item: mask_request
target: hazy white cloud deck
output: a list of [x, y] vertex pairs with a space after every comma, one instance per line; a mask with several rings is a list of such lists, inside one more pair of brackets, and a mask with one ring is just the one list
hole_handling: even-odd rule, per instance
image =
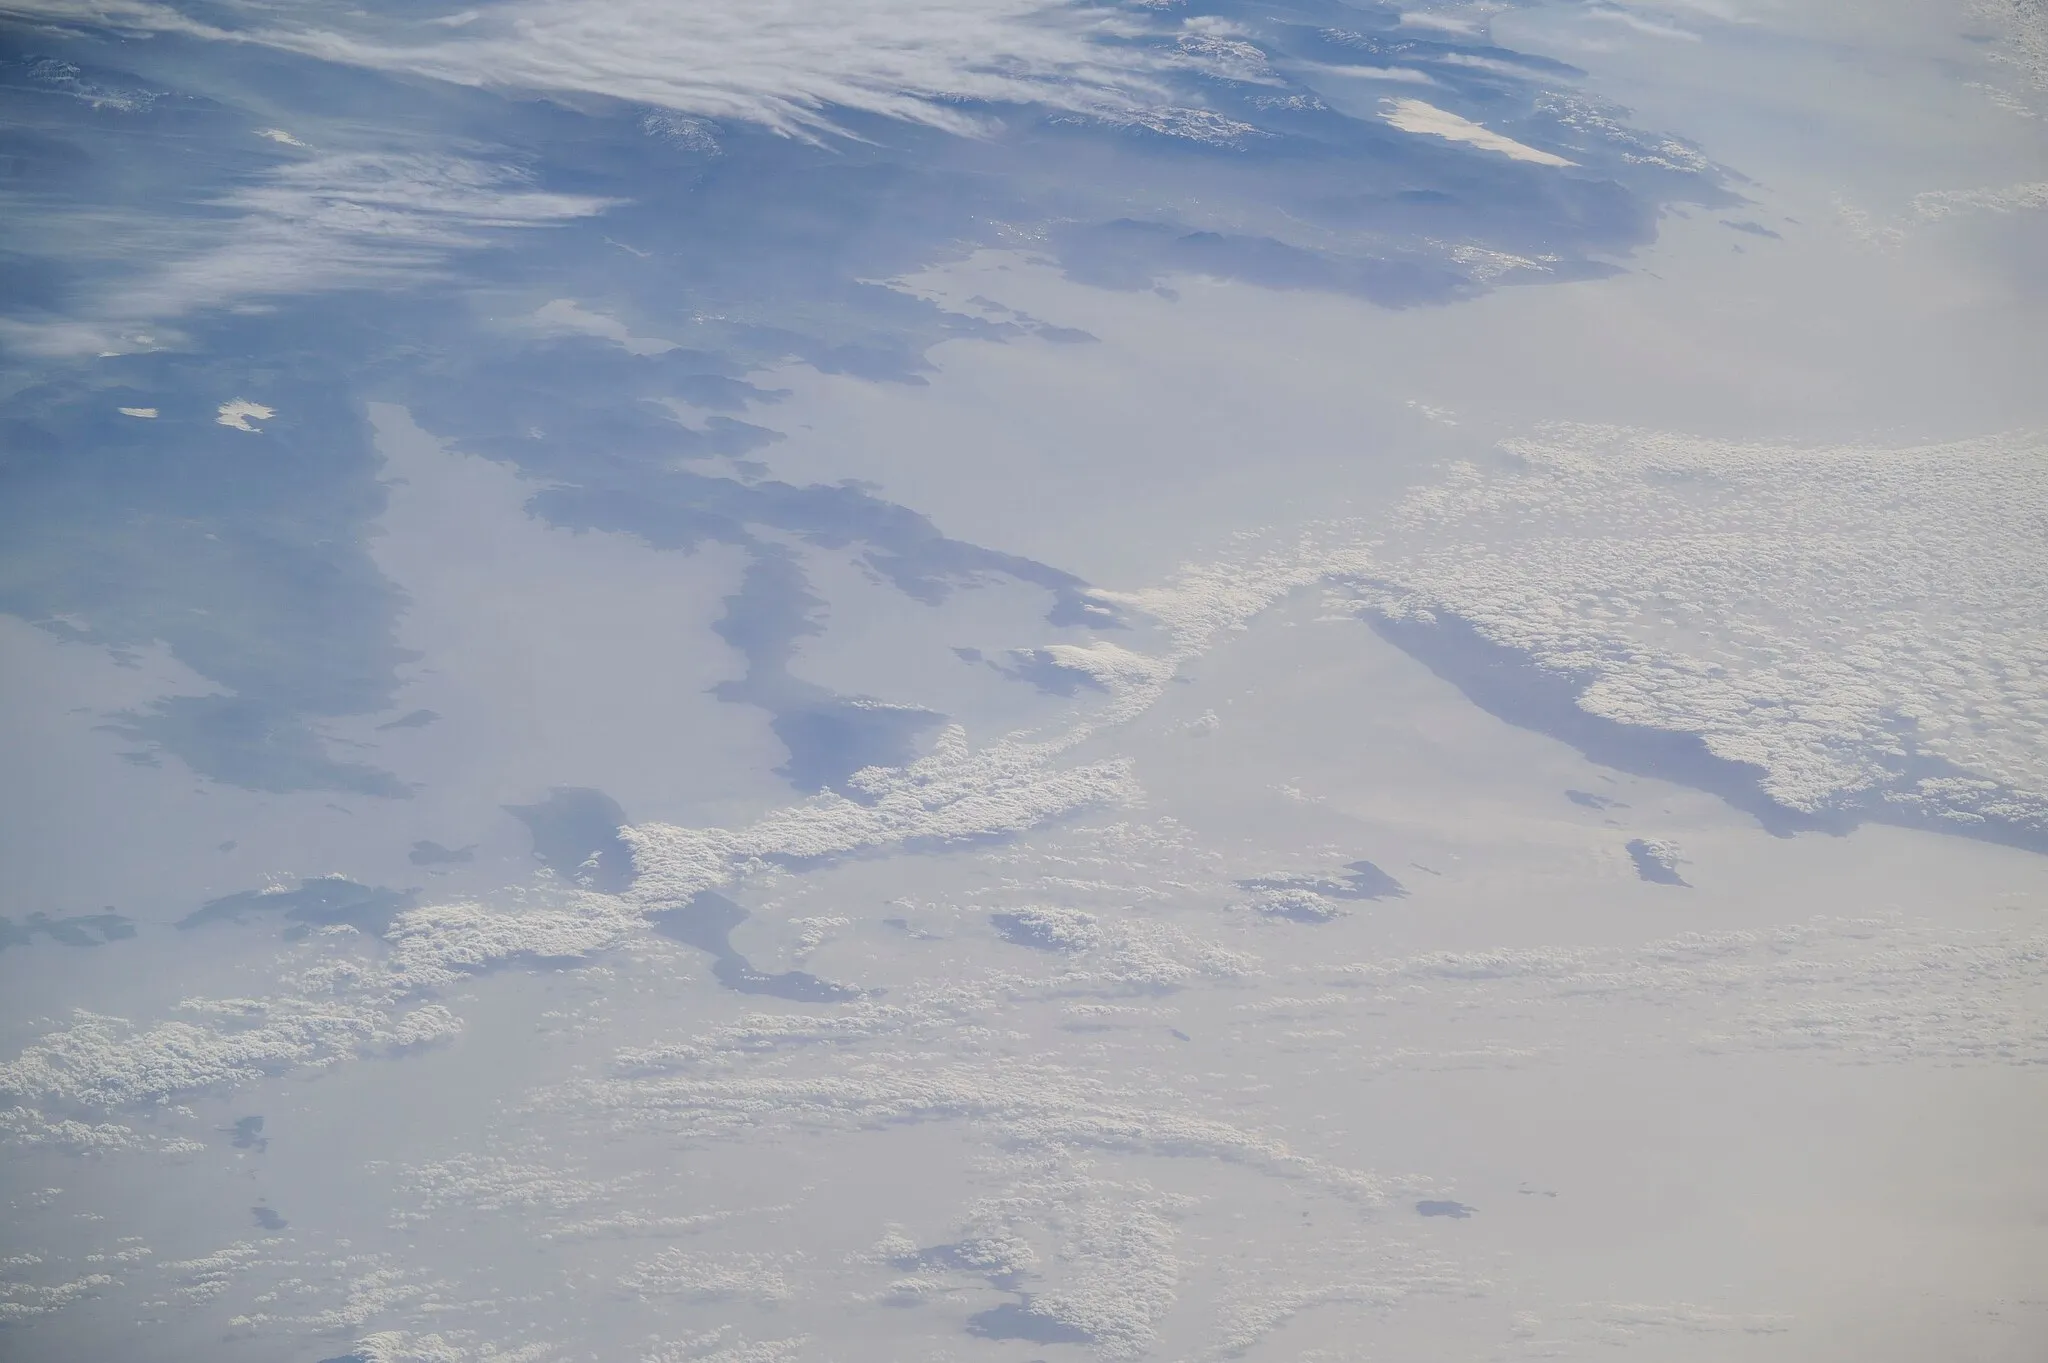
[[2039, 17], [2028, 7], [1673, 5], [1175, 7], [932, 0], [698, 8], [513, 0], [456, 13], [122, 3], [10, 7], [0, 102], [14, 157], [0, 334], [7, 427], [0, 818], [0, 1354], [219, 1363], [831, 1363], [1583, 1358], [2032, 1363], [2047, 1332], [2048, 1169], [2048, 471]]

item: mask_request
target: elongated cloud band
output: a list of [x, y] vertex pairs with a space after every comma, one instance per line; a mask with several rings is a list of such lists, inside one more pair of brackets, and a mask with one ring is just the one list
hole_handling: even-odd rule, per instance
[[133, 349], [154, 323], [245, 300], [389, 284], [435, 271], [456, 252], [486, 247], [508, 230], [542, 228], [602, 212], [611, 200], [534, 189], [513, 169], [455, 155], [343, 153], [284, 163], [259, 180], [236, 188], [213, 201], [214, 208], [233, 214], [232, 222], [201, 250], [180, 250], [186, 237], [170, 232], [161, 263], [132, 279], [115, 283], [95, 305], [90, 318], [63, 322], [0, 322], [0, 339], [26, 353], [58, 354]]
[[1141, 69], [1154, 61], [1132, 46], [1098, 42], [1119, 28], [1105, 12], [1049, 0], [729, 0], [683, 6], [650, 0], [515, 0], [423, 22], [306, 6], [266, 11], [247, 27], [226, 27], [192, 18], [174, 6], [131, 0], [48, 0], [0, 6], [0, 14], [259, 44], [344, 64], [429, 77], [468, 86], [616, 98], [808, 136], [830, 127], [829, 109], [863, 111], [960, 130], [972, 128], [961, 101], [1103, 107], [1121, 105], [1146, 85]]

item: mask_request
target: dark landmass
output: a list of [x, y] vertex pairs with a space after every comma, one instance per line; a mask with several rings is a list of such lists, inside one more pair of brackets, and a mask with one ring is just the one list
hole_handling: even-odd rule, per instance
[[659, 934], [704, 951], [713, 957], [713, 975], [722, 986], [742, 993], [763, 995], [804, 1002], [839, 1002], [862, 996], [864, 991], [824, 980], [801, 970], [772, 974], [758, 971], [730, 945], [730, 932], [747, 918], [747, 911], [729, 898], [710, 890], [694, 895], [687, 905], [650, 914], [650, 921]]
[[562, 787], [552, 789], [546, 799], [534, 805], [509, 805], [504, 808], [528, 827], [534, 856], [562, 879], [601, 893], [618, 894], [630, 888], [637, 876], [631, 850], [619, 833], [629, 820], [617, 802], [595, 789]]

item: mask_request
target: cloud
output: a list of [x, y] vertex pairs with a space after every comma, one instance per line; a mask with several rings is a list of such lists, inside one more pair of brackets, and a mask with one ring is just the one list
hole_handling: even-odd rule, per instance
[[658, 338], [635, 336], [624, 323], [609, 315], [587, 309], [571, 299], [554, 299], [535, 310], [530, 319], [533, 329], [543, 335], [566, 335], [589, 336], [612, 341], [632, 355], [659, 355], [678, 348], [677, 343]]
[[[160, 237], [180, 245], [164, 247], [142, 272], [110, 283], [79, 319], [6, 322], [4, 335], [15, 346], [31, 354], [113, 353], [152, 346], [161, 340], [151, 325], [209, 309], [298, 294], [390, 286], [433, 274], [455, 253], [493, 246], [503, 232], [547, 227], [603, 212], [613, 200], [535, 189], [515, 167], [452, 154], [356, 152], [315, 156], [278, 165], [261, 177], [216, 196], [207, 206], [233, 216], [203, 250], [180, 250], [188, 235], [177, 225], [166, 225]], [[222, 408], [222, 424], [255, 430]]]
[[497, 232], [549, 226], [601, 212], [610, 200], [530, 189], [516, 169], [456, 155], [352, 153], [316, 157], [280, 166], [262, 179], [221, 196], [214, 205], [240, 215], [213, 249], [176, 261], [112, 301], [123, 315], [146, 318], [170, 317], [240, 299], [393, 283], [436, 267], [454, 252], [488, 246]]
[[2025, 182], [2010, 185], [1962, 190], [1929, 190], [1914, 195], [1905, 214], [1886, 220], [1837, 194], [1831, 204], [1848, 233], [1866, 246], [1885, 253], [1900, 249], [1912, 234], [1932, 224], [1984, 214], [2008, 215], [2033, 212], [2048, 208], [2048, 182]]
[[851, 1058], [835, 1052], [826, 1068], [810, 1071], [766, 1069], [754, 1052], [680, 1064], [676, 1073], [577, 1081], [535, 1096], [536, 1104], [614, 1129], [651, 1128], [689, 1139], [745, 1137], [755, 1139], [790, 1130], [855, 1130], [886, 1123], [965, 1121], [994, 1131], [1005, 1146], [1057, 1155], [1084, 1148], [1213, 1160], [1242, 1166], [1272, 1178], [1296, 1180], [1364, 1206], [1381, 1205], [1389, 1188], [1378, 1176], [1302, 1153], [1271, 1134], [1210, 1117], [1181, 1095], [1132, 1092], [1126, 1085], [1065, 1066], [1006, 1057], [933, 1064], [929, 1056], [882, 1049]]
[[2022, 433], [1906, 449], [1749, 445], [1631, 429], [1561, 424], [1503, 446], [1518, 466], [1493, 475], [1463, 464], [1404, 503], [1365, 594], [1370, 609], [1399, 620], [1449, 615], [1560, 674], [1586, 679], [1580, 708], [1618, 723], [1699, 735], [1716, 758], [1760, 767], [1764, 792], [1787, 809], [1812, 813], [1844, 808], [1966, 832], [2048, 841], [2048, 644], [2040, 585], [2048, 579], [2048, 485], [2041, 437]]
[[113, 1284], [115, 1279], [107, 1273], [89, 1273], [68, 1281], [52, 1284], [36, 1284], [14, 1281], [0, 1281], [0, 1326], [13, 1326], [63, 1309], [80, 1299], [96, 1295]]
[[71, 1154], [102, 1155], [148, 1151], [179, 1155], [196, 1154], [206, 1147], [182, 1137], [159, 1135], [116, 1123], [91, 1123], [68, 1118], [53, 1118], [23, 1106], [0, 1109], [0, 1136], [13, 1146], [53, 1148]]
[[528, 1214], [566, 1211], [584, 1207], [623, 1189], [625, 1180], [602, 1182], [575, 1176], [526, 1158], [516, 1159], [481, 1153], [467, 1154], [405, 1167], [400, 1181], [405, 1202], [395, 1219], [400, 1226], [439, 1220], [457, 1207], [491, 1214], [513, 1208]]
[[803, 803], [781, 809], [744, 829], [688, 829], [652, 823], [623, 830], [641, 875], [630, 897], [651, 909], [683, 902], [698, 892], [730, 883], [744, 867], [768, 861], [803, 862], [892, 847], [962, 841], [1021, 831], [1078, 810], [1122, 804], [1134, 799], [1138, 790], [1129, 762], [1109, 761], [1062, 768], [1054, 764], [1062, 745], [1005, 741], [977, 750], [970, 747], [964, 730], [950, 725], [938, 738], [930, 755], [901, 769], [868, 768], [847, 782], [852, 798], [829, 790]]
[[[127, 0], [44, 0], [0, 7], [14, 16], [279, 48], [330, 61], [492, 88], [615, 97], [814, 137], [828, 126], [827, 107], [855, 109], [965, 130], [973, 126], [959, 100], [1033, 101], [1111, 111], [1133, 88], [1104, 65], [1111, 49], [1094, 41], [1094, 22], [1042, 0], [1012, 0], [962, 7], [934, 0], [675, 7], [632, 1], [576, 5], [528, 0], [488, 7], [460, 27], [406, 25], [340, 9], [298, 8], [239, 28], [194, 18], [174, 6]], [[269, 126], [255, 135], [302, 154], [203, 201], [204, 211], [230, 222], [197, 235], [192, 221], [156, 220], [132, 256], [144, 264], [67, 318], [9, 318], [5, 339], [30, 355], [107, 354], [153, 347], [169, 339], [150, 325], [211, 309], [306, 293], [391, 286], [433, 273], [457, 253], [491, 246], [509, 231], [546, 227], [601, 213], [613, 200], [536, 189], [519, 168], [475, 155], [375, 148], [307, 154], [303, 140]]]
[[1562, 167], [1576, 164], [1564, 158], [1523, 144], [1462, 117], [1413, 98], [1392, 100], [1390, 108], [1383, 116], [1388, 123], [1403, 131], [1461, 142], [1515, 159], [1548, 166]]
[[786, 1300], [792, 1293], [784, 1271], [794, 1261], [792, 1256], [751, 1253], [707, 1253], [671, 1248], [634, 1267], [618, 1283], [623, 1290], [641, 1296], [676, 1296], [699, 1300], [747, 1299], [771, 1303]]
[[608, 97], [810, 137], [833, 128], [831, 110], [854, 110], [967, 132], [976, 124], [959, 106], [963, 101], [1099, 109], [1126, 103], [1149, 86], [1140, 69], [1161, 59], [1096, 39], [1123, 29], [1101, 11], [1044, 0], [735, 0], [682, 6], [653, 0], [513, 0], [464, 12], [462, 23], [402, 24], [337, 7], [237, 29], [194, 20], [173, 6], [125, 0], [46, 0], [13, 8], [24, 15], [264, 45], [332, 62], [437, 79], [471, 87]]
[[[2048, 1054], [2048, 1027], [2028, 1004], [2048, 974], [2048, 940], [2022, 926], [1959, 934], [1952, 926], [1867, 919], [1826, 918], [1760, 930], [1693, 933], [1625, 947], [1545, 946], [1438, 952], [1352, 964], [1333, 971], [1329, 982], [1360, 989], [1350, 1009], [1453, 1007], [1473, 1017], [1480, 1006], [1523, 1029], [1539, 1018], [1648, 1004], [1674, 1020], [1667, 1028], [1643, 1026], [1629, 1043], [1658, 1049], [1676, 1041], [1709, 1054], [1796, 1050], [1829, 1054], [1848, 1063], [1896, 1063], [1936, 1058], [1948, 1063], [2038, 1066]], [[1329, 1017], [1347, 1010], [1327, 997], [1312, 1001]], [[1435, 998], [1448, 988], [1456, 1002]]]
[[1977, 0], [1971, 7], [1974, 15], [2002, 31], [2003, 41], [1994, 54], [1994, 59], [2017, 69], [2037, 88], [2048, 90], [2048, 7], [2035, 0]]
[[0, 1093], [57, 1099], [104, 1109], [166, 1102], [176, 1096], [244, 1082], [288, 1069], [325, 1067], [370, 1051], [392, 1051], [443, 1039], [460, 1031], [460, 1023], [442, 1006], [431, 1003], [401, 1014], [379, 1001], [283, 997], [267, 999], [189, 1000], [179, 1006], [187, 1016], [138, 1030], [129, 1020], [77, 1011], [70, 1027], [44, 1036], [14, 1061], [0, 1065]]
[[2036, 182], [1989, 189], [1923, 192], [1915, 196], [1912, 203], [1913, 212], [1920, 220], [1931, 221], [1976, 211], [2005, 214], [2048, 208], [2048, 182]]
[[657, 1343], [653, 1352], [644, 1355], [641, 1363], [793, 1363], [803, 1354], [808, 1336], [768, 1340], [747, 1340], [735, 1337], [731, 1326], [724, 1326], [715, 1331], [672, 1343]]
[[[424, 906], [399, 915], [386, 937], [388, 958], [367, 963], [339, 957], [282, 981], [287, 992], [263, 999], [186, 1000], [176, 1018], [140, 1027], [123, 1018], [77, 1012], [67, 1027], [46, 1034], [0, 1068], [0, 1094], [108, 1109], [170, 1102], [176, 1096], [423, 1046], [455, 1036], [463, 1025], [444, 1005], [418, 1000], [471, 974], [519, 961], [580, 959], [620, 947], [647, 931], [643, 914], [742, 878], [764, 864], [1017, 832], [1077, 810], [1128, 803], [1138, 791], [1127, 762], [1058, 767], [1059, 746], [1005, 742], [976, 752], [957, 727], [944, 732], [931, 755], [901, 770], [869, 769], [850, 782], [859, 799], [828, 792], [741, 829], [685, 829], [653, 824], [626, 830], [642, 875], [629, 897], [558, 890], [492, 906], [470, 901]], [[1170, 987], [1203, 975], [1228, 976], [1245, 968], [1243, 959], [1163, 925], [1119, 935], [1088, 977], [1116, 986]]]
[[219, 404], [215, 424], [250, 433], [260, 433], [260, 428], [252, 422], [268, 420], [276, 416], [273, 408], [245, 399], [238, 398]]
[[1646, 35], [1696, 42], [1701, 40], [1699, 35], [1689, 30], [1648, 18], [1618, 5], [1596, 4], [1586, 10], [1587, 17], [1616, 23]]
[[1401, 27], [1430, 29], [1457, 34], [1468, 35], [1478, 32], [1479, 26], [1469, 19], [1457, 16], [1423, 11], [1402, 12], [1398, 21]]

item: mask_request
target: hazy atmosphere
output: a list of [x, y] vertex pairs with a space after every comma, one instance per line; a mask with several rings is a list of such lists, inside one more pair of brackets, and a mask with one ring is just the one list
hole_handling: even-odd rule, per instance
[[300, 0], [0, 0], [0, 1357], [11, 1363], [1493, 1363], [2040, 1363], [2048, 1329], [2048, 9], [2040, 0], [1484, 0], [489, 0], [471, 8]]

